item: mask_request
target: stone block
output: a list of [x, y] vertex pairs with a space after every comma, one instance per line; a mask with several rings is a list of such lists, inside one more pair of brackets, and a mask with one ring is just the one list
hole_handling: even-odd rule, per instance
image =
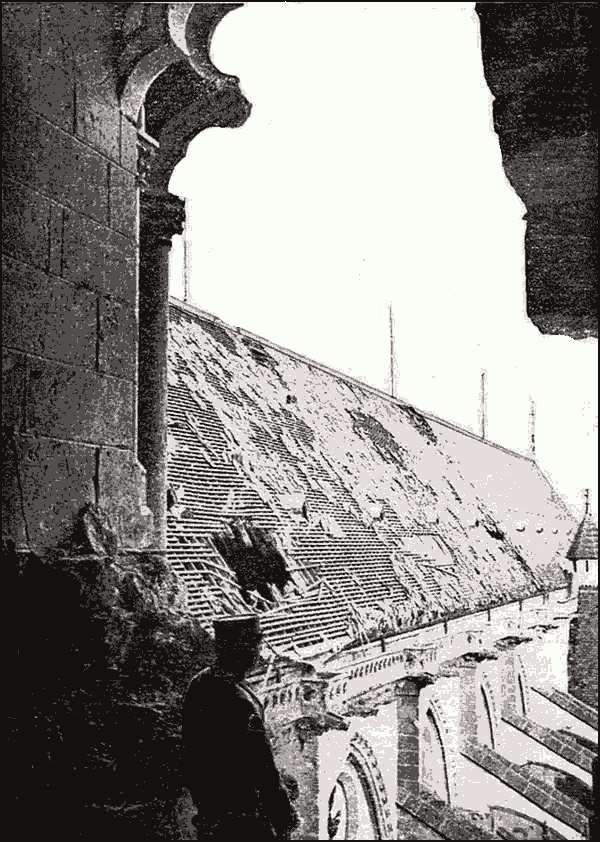
[[85, 86], [78, 84], [76, 90], [76, 132], [77, 136], [114, 161], [118, 162], [120, 158], [120, 113], [117, 108], [98, 99]]
[[137, 143], [138, 141], [138, 134], [136, 126], [128, 119], [123, 115], [121, 115], [120, 152], [120, 164], [126, 170], [135, 175], [137, 173], [138, 151]]
[[62, 271], [63, 277], [70, 281], [117, 297], [135, 306], [137, 287], [136, 247], [133, 242], [79, 214], [69, 211], [65, 213]]
[[13, 100], [19, 100], [31, 110], [38, 113], [55, 125], [66, 131], [72, 131], [74, 119], [74, 80], [72, 74], [54, 64], [41, 62], [38, 54], [20, 51], [7, 53], [3, 61], [3, 71], [7, 76], [7, 93]]
[[77, 513], [82, 506], [94, 500], [95, 462], [95, 449], [70, 443], [41, 440], [28, 436], [13, 436], [6, 448], [4, 472], [2, 487], [3, 504], [2, 532], [4, 537], [13, 539], [18, 547], [27, 547], [39, 551], [55, 547], [71, 538]]
[[401, 782], [414, 781], [418, 781], [419, 775], [418, 764], [403, 764], [399, 763], [397, 767], [397, 775], [399, 783]]
[[99, 304], [99, 331], [98, 364], [100, 370], [110, 374], [132, 380], [136, 379], [137, 367], [137, 356], [138, 330], [136, 310], [133, 306], [107, 297], [101, 297]]
[[506, 784], [517, 791], [521, 791], [527, 785], [527, 779], [515, 769], [510, 767], [505, 770], [503, 779]]
[[21, 47], [37, 52], [40, 48], [40, 3], [4, 2], [2, 6], [2, 43], [13, 48], [16, 43]]
[[145, 471], [132, 452], [107, 448], [100, 448], [98, 485], [99, 493], [99, 505], [109, 516], [111, 524], [117, 535], [120, 546], [139, 548], [151, 544], [153, 536], [153, 523], [152, 514], [146, 504], [146, 476]]
[[35, 86], [30, 104], [31, 109], [39, 113], [55, 125], [67, 131], [72, 131], [74, 119], [74, 80], [71, 74], [60, 67], [50, 64], [44, 64], [38, 63], [37, 68]]
[[106, 230], [91, 220], [72, 211], [65, 211], [64, 219], [62, 265], [61, 273], [63, 277], [72, 283], [82, 285], [98, 291], [104, 291], [104, 254], [106, 250]]
[[130, 173], [115, 166], [110, 167], [110, 189], [109, 198], [110, 218], [109, 223], [112, 228], [133, 240], [137, 238], [137, 224], [138, 204], [137, 185], [136, 178]]
[[137, 248], [136, 243], [114, 232], [108, 231], [104, 259], [104, 290], [137, 307], [137, 285], [138, 281], [137, 266]]
[[26, 358], [21, 355], [3, 349], [2, 354], [2, 423], [4, 428], [9, 427], [19, 431], [24, 425], [24, 403], [26, 387], [27, 367]]
[[71, 363], [94, 367], [96, 356], [97, 316], [96, 296], [87, 290], [79, 289], [57, 278], [50, 278], [42, 273], [15, 262], [5, 257], [2, 262], [4, 287], [2, 322], [3, 341], [7, 346], [31, 353]]
[[2, 229], [2, 247], [4, 252], [13, 256], [19, 260], [45, 270], [48, 268], [50, 203], [43, 197], [32, 191], [5, 178], [2, 185], [3, 220]]
[[74, 67], [76, 59], [77, 39], [77, 5], [73, 10], [73, 3], [40, 3], [41, 8], [40, 23], [40, 50], [43, 57], [66, 67]]
[[98, 222], [106, 223], [108, 212], [108, 162], [100, 155], [72, 136], [64, 133], [47, 123], [40, 130], [41, 189], [54, 199], [91, 217]]
[[99, 373], [40, 360], [32, 359], [30, 365], [27, 399], [27, 429], [50, 437], [116, 446], [133, 447], [134, 409], [134, 388], [132, 383], [103, 375]]
[[40, 177], [40, 167], [38, 141], [38, 117], [20, 103], [7, 97], [3, 97], [2, 146], [2, 167], [4, 177], [12, 176], [22, 183], [36, 185]]
[[418, 744], [415, 744], [415, 748], [406, 748], [403, 743], [401, 748], [399, 746], [397, 761], [399, 765], [418, 765], [419, 759], [419, 755]]
[[59, 205], [52, 203], [50, 207], [49, 234], [49, 272], [56, 275], [60, 275], [62, 267], [63, 231], [64, 219], [64, 209]]

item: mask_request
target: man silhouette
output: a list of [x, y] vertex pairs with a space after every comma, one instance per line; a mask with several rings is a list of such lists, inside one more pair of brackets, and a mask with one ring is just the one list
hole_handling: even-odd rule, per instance
[[265, 729], [262, 704], [244, 681], [245, 676], [256, 663], [262, 638], [258, 617], [253, 615], [214, 620], [216, 663], [193, 677], [184, 701], [183, 730], [185, 783], [190, 791], [198, 812], [194, 820], [199, 839], [232, 839], [275, 840], [288, 839], [291, 831], [297, 824], [297, 816], [279, 776]]

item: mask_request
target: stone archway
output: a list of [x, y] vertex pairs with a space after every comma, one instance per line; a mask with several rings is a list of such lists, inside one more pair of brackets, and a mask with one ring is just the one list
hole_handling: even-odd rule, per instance
[[369, 838], [387, 840], [395, 838], [395, 834], [386, 786], [376, 757], [369, 743], [362, 735], [357, 733], [351, 740], [344, 767], [337, 778], [335, 786], [329, 798], [328, 834], [330, 839], [356, 839]]
[[484, 675], [482, 678], [479, 690], [480, 694], [480, 704], [481, 708], [478, 715], [478, 738], [481, 743], [489, 745], [492, 749], [496, 747], [496, 739], [498, 732], [498, 721], [497, 710], [494, 693], [488, 678]]
[[517, 709], [523, 716], [527, 716], [529, 708], [529, 684], [523, 660], [519, 655], [515, 654], [514, 664], [515, 668], [516, 682], [515, 690]]
[[447, 803], [451, 803], [451, 795], [447, 748], [439, 718], [433, 706], [429, 705], [427, 709], [423, 731], [423, 745], [421, 761], [421, 771], [420, 778], [422, 785]]

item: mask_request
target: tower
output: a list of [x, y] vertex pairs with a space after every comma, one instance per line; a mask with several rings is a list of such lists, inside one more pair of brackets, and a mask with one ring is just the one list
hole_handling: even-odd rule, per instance
[[574, 580], [573, 585], [575, 590], [581, 585], [598, 586], [598, 527], [592, 516], [590, 504], [590, 490], [586, 488], [584, 514], [566, 556], [573, 566], [569, 568], [573, 572]]

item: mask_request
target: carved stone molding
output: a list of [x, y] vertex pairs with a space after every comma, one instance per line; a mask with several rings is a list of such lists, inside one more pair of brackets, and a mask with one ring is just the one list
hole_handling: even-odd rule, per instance
[[239, 83], [237, 77], [224, 74], [213, 65], [210, 56], [210, 43], [216, 27], [226, 14], [243, 5], [242, 3], [171, 3], [139, 2], [129, 4], [123, 13], [121, 25], [121, 52], [117, 61], [120, 97], [123, 114], [135, 123], [150, 87], [167, 68], [180, 62], [189, 64], [209, 92], [213, 94]]
[[185, 204], [181, 199], [171, 194], [158, 194], [148, 191], [142, 191], [140, 198], [140, 240], [143, 252], [147, 244], [152, 249], [164, 245], [169, 246], [174, 235], [182, 233], [185, 220]]
[[501, 651], [507, 651], [525, 643], [531, 642], [533, 638], [522, 635], [510, 635], [496, 641], [495, 648]]
[[327, 712], [300, 717], [292, 723], [298, 739], [302, 746], [309, 739], [314, 736], [319, 736], [330, 730], [347, 730], [349, 726], [347, 722], [343, 717]]
[[169, 179], [176, 164], [184, 157], [190, 141], [206, 127], [234, 127], [242, 125], [250, 114], [251, 106], [241, 91], [238, 78], [221, 72], [212, 63], [210, 56], [210, 43], [216, 27], [226, 14], [244, 5], [240, 3], [132, 3], [123, 11], [120, 32], [121, 51], [117, 61], [121, 109], [125, 118], [140, 130], [140, 158], [139, 175], [142, 186], [149, 186], [158, 191], [167, 192]]
[[358, 733], [351, 740], [348, 760], [358, 773], [359, 777], [369, 793], [377, 819], [379, 838], [384, 839], [396, 839], [395, 829], [390, 808], [387, 790], [379, 765], [377, 758], [369, 743], [362, 734]]

